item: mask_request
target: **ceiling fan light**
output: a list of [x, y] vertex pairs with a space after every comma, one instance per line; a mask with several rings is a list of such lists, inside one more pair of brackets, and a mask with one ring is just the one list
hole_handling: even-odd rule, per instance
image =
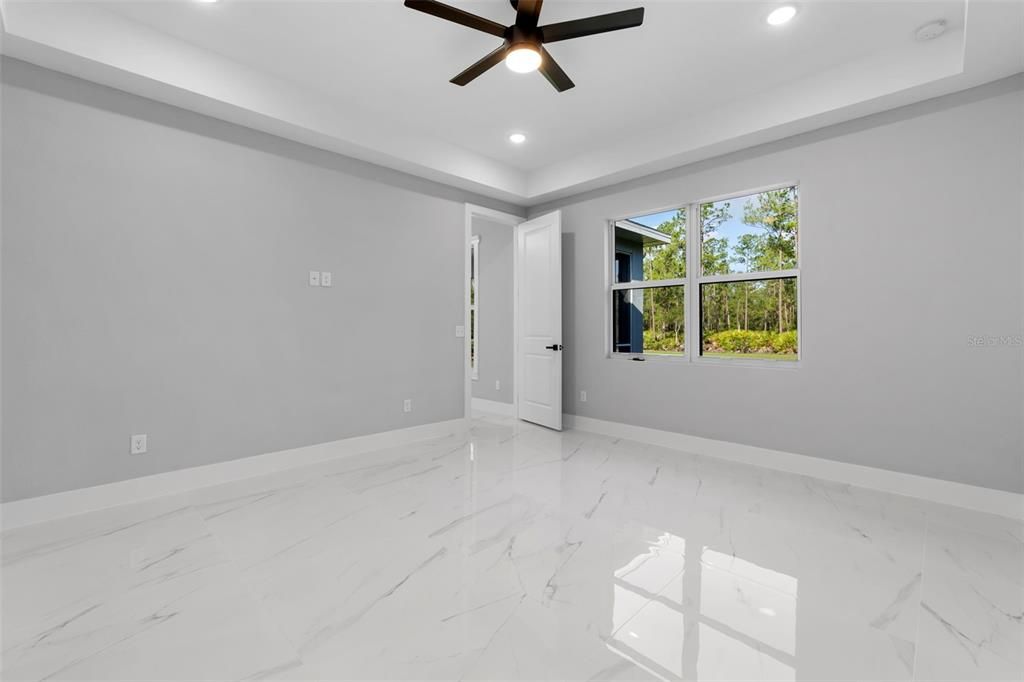
[[534, 48], [525, 46], [516, 48], [510, 51], [505, 59], [506, 66], [511, 70], [518, 73], [528, 73], [538, 69], [542, 59], [540, 53]]

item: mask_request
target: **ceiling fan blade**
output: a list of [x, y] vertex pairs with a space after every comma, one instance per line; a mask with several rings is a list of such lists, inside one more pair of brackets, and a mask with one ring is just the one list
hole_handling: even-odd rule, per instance
[[517, 16], [516, 17], [516, 25], [525, 29], [532, 29], [537, 27], [538, 22], [543, 0], [517, 0], [516, 5]]
[[506, 27], [488, 19], [469, 13], [434, 0], [405, 0], [406, 7], [422, 12], [483, 32], [499, 37], [504, 37]]
[[563, 92], [576, 86], [573, 82], [545, 48], [541, 47], [542, 61], [538, 69], [558, 92]]
[[567, 21], [540, 27], [542, 42], [547, 43], [582, 37], [596, 34], [639, 26], [643, 23], [644, 13], [644, 8], [636, 8], [630, 10], [626, 10], [582, 19]]
[[503, 60], [508, 52], [508, 45], [502, 45], [475, 63], [453, 78], [450, 82], [460, 86], [464, 86]]

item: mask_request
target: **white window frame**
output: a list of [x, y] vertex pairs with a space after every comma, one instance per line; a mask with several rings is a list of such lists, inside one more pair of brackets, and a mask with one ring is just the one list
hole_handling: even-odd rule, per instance
[[480, 261], [479, 257], [480, 237], [475, 234], [470, 241], [470, 289], [472, 293], [471, 299], [468, 307], [470, 319], [470, 341], [472, 345], [472, 351], [470, 355], [470, 370], [471, 380], [479, 380], [480, 342], [479, 329], [480, 271]]
[[[606, 358], [614, 360], [645, 361], [783, 369], [800, 368], [805, 352], [802, 334], [804, 323], [802, 304], [802, 278], [800, 274], [803, 244], [802, 203], [799, 180], [738, 191], [688, 202], [677, 203], [664, 208], [642, 209], [608, 221], [605, 255], [605, 340]], [[701, 344], [700, 296], [702, 284], [725, 282], [754, 281], [795, 278], [797, 298], [797, 358], [793, 362], [751, 358], [722, 358], [704, 357], [701, 348], [694, 352], [695, 344]], [[701, 270], [702, 230], [700, 223], [700, 207], [704, 204], [740, 198], [795, 186], [798, 192], [797, 211], [798, 232], [796, 249], [797, 267], [787, 270], [704, 276]], [[617, 222], [641, 215], [647, 215], [682, 209], [687, 210], [686, 241], [686, 278], [616, 283], [615, 278], [615, 227]], [[684, 286], [685, 307], [684, 353], [677, 355], [615, 352], [613, 346], [613, 291], [659, 287]]]

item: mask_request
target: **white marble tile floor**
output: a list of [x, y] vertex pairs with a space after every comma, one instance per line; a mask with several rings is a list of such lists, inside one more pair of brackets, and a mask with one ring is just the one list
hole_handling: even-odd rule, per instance
[[578, 431], [554, 432], [504, 418], [475, 419], [469, 434], [351, 457], [182, 495], [8, 531], [2, 535], [3, 680], [507, 680], [1024, 680], [1024, 531], [1016, 521]]

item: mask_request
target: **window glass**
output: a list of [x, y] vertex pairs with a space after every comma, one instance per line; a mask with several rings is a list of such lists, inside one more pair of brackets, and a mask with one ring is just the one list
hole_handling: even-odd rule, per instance
[[684, 278], [686, 274], [686, 208], [636, 217], [615, 222], [615, 248], [616, 282], [645, 281]]
[[685, 287], [681, 285], [672, 286], [625, 289], [616, 289], [612, 293], [613, 335], [612, 351], [622, 353], [640, 353], [666, 355], [680, 355], [684, 353], [685, 333]]
[[797, 286], [795, 277], [774, 279], [711, 283], [700, 284], [701, 308], [701, 351], [703, 356], [729, 358], [738, 357], [790, 361], [798, 358]]
[[797, 268], [798, 219], [796, 186], [700, 205], [701, 227], [701, 271], [704, 276], [734, 273], [769, 272]]

